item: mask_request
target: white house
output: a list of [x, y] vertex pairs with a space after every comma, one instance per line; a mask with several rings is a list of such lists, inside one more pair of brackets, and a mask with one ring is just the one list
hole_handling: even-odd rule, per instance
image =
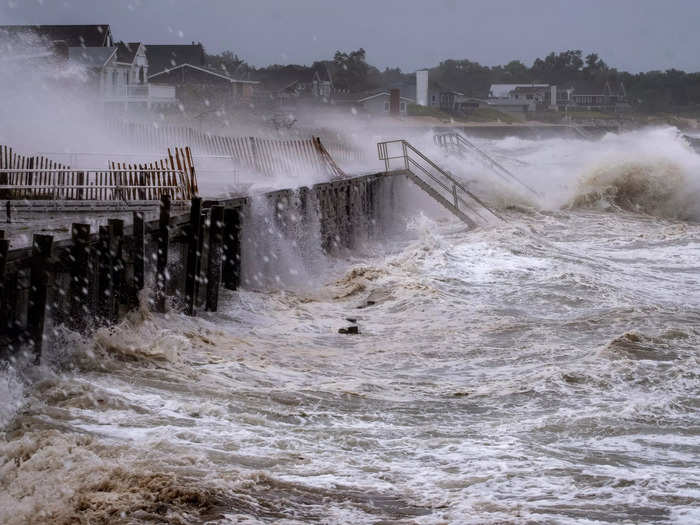
[[98, 94], [106, 109], [130, 110], [163, 108], [176, 103], [174, 86], [150, 84], [148, 80], [148, 62], [146, 57], [145, 46], [141, 43], [120, 43], [115, 46], [103, 47], [69, 47], [68, 61], [83, 66], [92, 77]]

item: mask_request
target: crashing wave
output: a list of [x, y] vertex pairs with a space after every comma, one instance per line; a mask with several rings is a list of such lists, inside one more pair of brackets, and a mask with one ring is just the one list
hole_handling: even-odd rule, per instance
[[645, 214], [658, 217], [687, 220], [700, 218], [700, 210], [698, 206], [698, 191], [693, 189], [682, 168], [673, 162], [660, 160], [651, 162], [635, 161], [622, 162], [598, 167], [585, 176], [579, 184], [575, 196], [566, 207], [571, 208], [604, 208]]

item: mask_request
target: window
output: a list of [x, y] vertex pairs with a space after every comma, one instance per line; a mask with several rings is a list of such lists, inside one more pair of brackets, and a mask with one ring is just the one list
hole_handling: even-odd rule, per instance
[[384, 105], [384, 110], [385, 112], [389, 112], [390, 106], [389, 102], [385, 102]]

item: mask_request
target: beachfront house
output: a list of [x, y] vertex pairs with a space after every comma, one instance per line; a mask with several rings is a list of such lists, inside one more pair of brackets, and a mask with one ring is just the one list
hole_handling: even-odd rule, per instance
[[[391, 111], [391, 94], [389, 90], [383, 90], [354, 100], [354, 105], [363, 112], [370, 115], [377, 116], [389, 115]], [[409, 104], [415, 104], [415, 99], [399, 95], [398, 113], [403, 116], [407, 115]]]
[[86, 71], [106, 110], [114, 112], [149, 110], [161, 110], [176, 104], [175, 91], [172, 86], [149, 84], [148, 79], [148, 71], [149, 67], [144, 44], [137, 42], [124, 43], [119, 41], [116, 46], [102, 47], [91, 47], [87, 46], [69, 47], [68, 63], [81, 65]]

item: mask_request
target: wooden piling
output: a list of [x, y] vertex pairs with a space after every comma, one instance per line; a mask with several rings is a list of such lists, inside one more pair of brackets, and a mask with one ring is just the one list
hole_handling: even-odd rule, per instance
[[33, 239], [29, 295], [27, 314], [27, 331], [33, 347], [34, 357], [34, 363], [38, 365], [40, 361], [42, 349], [49, 281], [49, 260], [51, 256], [53, 235], [34, 234]]
[[69, 294], [70, 314], [68, 318], [68, 325], [73, 330], [79, 331], [85, 329], [88, 300], [90, 261], [89, 249], [90, 239], [90, 224], [73, 223], [72, 228], [72, 245], [70, 253], [70, 277]]
[[162, 195], [161, 200], [158, 235], [157, 242], [157, 258], [155, 310], [163, 314], [166, 310], [166, 293], [168, 277], [167, 270], [169, 239], [169, 228], [171, 204], [171, 199], [169, 195]]
[[240, 246], [240, 231], [241, 227], [240, 222], [240, 214], [238, 209], [226, 208], [224, 212], [223, 253], [223, 259], [222, 278], [224, 287], [229, 290], [236, 290], [240, 284], [241, 253]]
[[222, 252], [224, 211], [224, 206], [216, 205], [211, 208], [208, 254], [207, 275], [206, 306], [206, 310], [214, 312], [217, 311], [218, 303], [218, 292], [220, 284]]
[[130, 305], [134, 307], [138, 306], [138, 295], [145, 285], [145, 225], [143, 213], [139, 212], [133, 212], [133, 232], [132, 253], [133, 275], [133, 280], [131, 288]]
[[197, 283], [199, 260], [201, 255], [200, 248], [201, 226], [202, 221], [201, 212], [201, 207], [202, 201], [201, 197], [194, 197], [191, 202], [187, 257], [185, 285], [185, 313], [191, 316], [195, 315], [196, 311], [195, 306]]
[[111, 296], [110, 318], [109, 319], [111, 323], [117, 323], [119, 319], [119, 311], [123, 296], [124, 274], [125, 265], [123, 259], [123, 249], [124, 221], [121, 219], [109, 219], [108, 224], [110, 239], [110, 258], [112, 263], [111, 270], [112, 275], [111, 284], [112, 291]]
[[110, 229], [108, 226], [99, 226], [98, 254], [98, 286], [97, 309], [98, 318], [102, 324], [108, 321], [112, 318], [112, 308], [113, 304], [112, 295], [112, 269]]
[[0, 237], [0, 335], [8, 328], [8, 309], [9, 311], [6, 289], [6, 278], [7, 258], [9, 250], [10, 241], [4, 238], [4, 231], [0, 231], [2, 234]]

